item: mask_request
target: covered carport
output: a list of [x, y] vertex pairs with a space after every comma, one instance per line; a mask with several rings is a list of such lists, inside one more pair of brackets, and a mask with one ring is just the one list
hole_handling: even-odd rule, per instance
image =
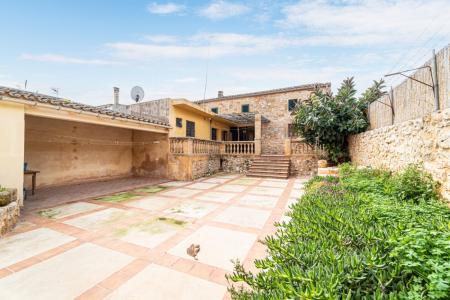
[[[23, 204], [35, 207], [39, 207], [96, 196], [138, 186], [154, 184], [167, 179], [168, 135], [169, 126], [167, 122], [158, 118], [142, 117], [116, 112], [106, 109], [77, 103], [63, 99], [14, 89], [0, 87], [0, 120], [2, 145], [0, 149], [0, 185], [18, 188], [20, 199], [24, 199], [21, 188], [26, 187], [28, 197]], [[26, 175], [30, 171], [37, 171], [36, 193], [31, 195], [32, 176]]]

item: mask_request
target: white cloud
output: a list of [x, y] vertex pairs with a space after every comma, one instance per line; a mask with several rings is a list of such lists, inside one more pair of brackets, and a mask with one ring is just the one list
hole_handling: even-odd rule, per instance
[[184, 38], [178, 37], [173, 37], [174, 42], [165, 44], [157, 43], [142, 43], [120, 42], [107, 44], [114, 56], [124, 59], [141, 60], [152, 60], [160, 58], [194, 59], [200, 59], [217, 58], [227, 56], [235, 56], [252, 55], [270, 52], [274, 50], [284, 48], [290, 46], [301, 45], [303, 40], [280, 35], [270, 36], [261, 36], [231, 33], [203, 33]]
[[450, 19], [446, 13], [449, 4], [448, 0], [432, 0], [428, 1], [416, 0], [375, 0], [341, 1], [322, 0], [320, 1], [301, 1], [296, 4], [287, 6], [282, 9], [284, 18], [278, 22], [284, 29], [299, 29], [307, 32], [310, 44], [357, 45], [372, 45], [392, 43], [396, 46], [400, 43], [410, 43], [425, 42], [430, 36], [434, 39], [442, 38], [450, 34]]
[[114, 61], [99, 59], [86, 59], [71, 57], [66, 56], [57, 54], [44, 54], [40, 55], [28, 54], [23, 54], [19, 57], [24, 60], [38, 61], [41, 62], [49, 62], [69, 64], [73, 64], [96, 65], [117, 65], [122, 63]]
[[248, 7], [242, 4], [235, 3], [222, 0], [217, 0], [212, 2], [207, 6], [201, 9], [199, 12], [200, 15], [213, 20], [222, 20], [231, 17], [237, 16], [245, 13], [249, 11]]
[[144, 39], [154, 43], [159, 43], [163, 44], [168, 43], [173, 43], [177, 41], [177, 37], [169, 35], [147, 35], [143, 37], [145, 38]]
[[199, 79], [195, 77], [185, 77], [183, 78], [179, 78], [174, 80], [175, 82], [180, 83], [190, 83], [197, 82]]
[[186, 6], [169, 2], [167, 3], [161, 4], [153, 2], [148, 5], [147, 8], [150, 13], [155, 14], [165, 15], [169, 14], [178, 13], [184, 10]]

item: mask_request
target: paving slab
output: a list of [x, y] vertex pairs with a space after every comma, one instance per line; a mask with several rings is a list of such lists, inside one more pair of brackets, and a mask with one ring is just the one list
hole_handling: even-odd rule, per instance
[[204, 190], [213, 188], [219, 185], [216, 183], [196, 182], [198, 183], [196, 183], [185, 186], [185, 188], [196, 189]]
[[187, 198], [191, 197], [201, 192], [201, 190], [197, 190], [184, 188], [178, 188], [171, 190], [159, 194], [161, 195], [170, 197]]
[[161, 217], [135, 223], [119, 229], [116, 229], [113, 236], [123, 241], [135, 244], [143, 247], [152, 248], [157, 246], [174, 235], [179, 231], [185, 228], [189, 224], [185, 221], [165, 217]]
[[86, 202], [75, 202], [77, 203], [72, 203], [42, 210], [39, 211], [38, 214], [44, 217], [52, 219], [59, 219], [90, 211], [103, 208], [104, 206], [94, 204]]
[[202, 181], [202, 182], [209, 183], [215, 183], [222, 184], [230, 180], [229, 178], [224, 178], [212, 177], [214, 178], [210, 178]]
[[0, 269], [19, 262], [54, 248], [75, 240], [75, 238], [47, 228], [39, 228], [34, 230], [29, 231], [0, 239]]
[[160, 183], [159, 186], [168, 187], [177, 187], [189, 184], [189, 183], [193, 183], [190, 181], [168, 181], [170, 182]]
[[232, 192], [236, 193], [243, 192], [247, 187], [243, 185], [236, 185], [229, 184], [225, 185], [222, 185], [215, 189], [215, 191]]
[[168, 209], [164, 211], [165, 213], [176, 216], [181, 216], [191, 218], [201, 218], [205, 216], [214, 210], [218, 207], [218, 205], [210, 203], [199, 201], [184, 201], [175, 206]]
[[209, 192], [196, 196], [196, 199], [223, 203], [227, 202], [237, 195], [232, 193], [220, 192]]
[[257, 239], [257, 235], [249, 233], [215, 227], [205, 225], [196, 231], [169, 251], [170, 254], [189, 259], [194, 259], [186, 253], [186, 249], [192, 244], [198, 244], [202, 247], [197, 257], [199, 262], [218, 267], [229, 271], [233, 271], [233, 264], [230, 260], [237, 259], [243, 261]]
[[285, 209], [289, 209], [289, 207], [293, 204], [297, 203], [298, 202], [298, 198], [288, 198], [288, 200], [285, 206]]
[[250, 178], [240, 178], [235, 180], [234, 179], [231, 183], [230, 181], [231, 184], [246, 185], [252, 185], [257, 183], [258, 181], [258, 179]]
[[133, 277], [105, 299], [139, 299], [166, 300], [170, 299], [197, 300], [222, 299], [226, 291], [226, 287], [218, 284], [164, 267], [155, 264], [151, 264]]
[[271, 213], [270, 211], [250, 208], [231, 206], [226, 209], [221, 213], [214, 218], [215, 221], [236, 225], [245, 227], [258, 228], [263, 228]]
[[284, 188], [288, 185], [288, 181], [278, 181], [268, 180], [264, 180], [259, 184], [260, 186], [271, 187], [277, 187]]
[[90, 243], [86, 243], [63, 253], [6, 277], [0, 279], [0, 299], [72, 299], [79, 295], [112, 274], [125, 266], [131, 262], [133, 258], [118, 252], [113, 251]]
[[292, 190], [289, 196], [291, 198], [299, 198], [304, 194], [304, 190]]
[[232, 179], [240, 177], [242, 175], [236, 174], [229, 174], [227, 175], [220, 175], [214, 178], [217, 178]]
[[114, 208], [108, 208], [108, 209], [96, 212], [79, 217], [68, 220], [63, 223], [87, 230], [96, 230], [114, 226], [120, 223], [120, 221], [125, 219], [131, 216], [133, 214], [130, 212], [122, 209]]
[[268, 196], [249, 194], [247, 194], [240, 198], [238, 202], [240, 204], [255, 206], [267, 208], [271, 208], [275, 207], [279, 199], [279, 197], [275, 196], [276, 197]]
[[284, 189], [282, 188], [269, 187], [255, 186], [257, 187], [253, 187], [249, 192], [251, 194], [263, 195], [272, 196], [281, 196], [281, 195], [284, 191]]
[[123, 205], [125, 205], [131, 207], [143, 209], [154, 212], [160, 210], [169, 206], [175, 205], [179, 200], [173, 199], [166, 197], [153, 196], [149, 196], [141, 199], [128, 202]]

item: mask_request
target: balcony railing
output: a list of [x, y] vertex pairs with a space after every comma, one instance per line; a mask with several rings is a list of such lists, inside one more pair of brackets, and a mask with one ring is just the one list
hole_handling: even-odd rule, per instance
[[223, 142], [190, 138], [178, 137], [170, 138], [170, 153], [176, 155], [255, 155], [255, 145], [254, 141], [231, 141]]
[[290, 143], [290, 155], [320, 155], [324, 153], [324, 151], [323, 147], [317, 146], [312, 146], [308, 144], [302, 139], [292, 139], [294, 140], [289, 140], [286, 142]]
[[224, 148], [223, 146], [224, 153], [222, 154], [237, 155], [254, 155], [255, 153], [255, 145], [254, 141], [226, 141], [228, 142], [223, 142]]

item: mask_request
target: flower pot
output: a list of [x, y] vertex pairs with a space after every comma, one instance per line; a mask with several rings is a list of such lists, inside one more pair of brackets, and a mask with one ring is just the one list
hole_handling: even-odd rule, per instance
[[329, 165], [328, 164], [326, 160], [318, 160], [318, 168], [325, 168]]

